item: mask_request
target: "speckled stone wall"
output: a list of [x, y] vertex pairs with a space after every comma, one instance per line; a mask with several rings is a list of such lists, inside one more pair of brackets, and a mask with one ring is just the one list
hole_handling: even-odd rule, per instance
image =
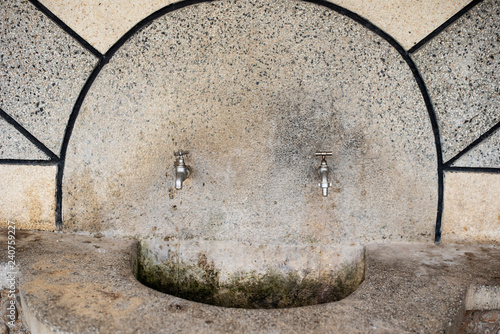
[[493, 0], [488, 0], [480, 3], [416, 52], [413, 56], [425, 81], [436, 112], [440, 131], [446, 172], [444, 176], [444, 210], [442, 226], [444, 242], [500, 242], [500, 193], [498, 168], [500, 167], [500, 80], [500, 23], [500, 2]]
[[48, 147], [53, 153], [59, 153], [67, 122], [77, 97], [85, 82], [96, 63], [96, 59], [63, 30], [58, 27], [48, 18], [27, 1], [7, 1], [0, 6], [0, 15], [2, 19], [2, 35], [0, 35], [0, 51], [1, 57], [0, 76], [2, 80], [2, 88], [0, 92], [0, 108], [7, 113]]
[[[136, 235], [142, 238], [159, 237], [165, 254], [175, 254], [182, 261], [196, 264], [201, 249], [210, 261], [223, 260], [221, 265], [229, 265], [224, 252], [215, 252], [229, 242], [251, 249], [244, 254], [249, 260], [262, 258], [255, 250], [281, 248], [277, 255], [265, 250], [268, 267], [280, 268], [283, 254], [295, 254], [296, 246], [301, 249], [300, 258], [316, 258], [315, 253], [327, 253], [331, 245], [350, 245], [383, 240], [432, 241], [437, 207], [437, 161], [432, 128], [423, 99], [410, 69], [390, 44], [355, 22], [321, 6], [295, 1], [259, 1], [222, 1], [194, 5], [168, 14], [150, 24], [124, 44], [99, 74], [85, 99], [68, 148], [63, 185], [63, 227], [70, 231], [97, 231], [112, 234]], [[174, 190], [174, 150], [190, 150], [187, 161], [193, 171], [182, 190]], [[330, 178], [334, 185], [328, 197], [322, 197], [317, 170], [321, 161], [313, 153], [323, 150], [332, 151]], [[173, 239], [178, 243], [177, 249], [170, 247]]]
[[500, 131], [496, 130], [492, 135], [484, 140], [478, 145], [474, 147], [468, 152], [462, 156], [457, 159], [452, 165], [459, 167], [474, 167], [476, 166], [483, 167], [500, 168]]
[[[151, 24], [125, 44], [100, 74], [87, 96], [73, 134], [66, 165], [64, 215], [66, 228], [108, 230], [140, 235], [147, 225], [184, 239], [199, 238], [269, 242], [302, 242], [307, 241], [348, 242], [386, 238], [430, 238], [436, 209], [436, 160], [431, 127], [420, 93], [407, 66], [386, 42], [350, 20], [324, 8], [292, 1], [276, 7], [265, 1], [241, 3], [223, 2], [193, 6], [167, 15]], [[173, 152], [179, 149], [191, 151], [188, 160], [194, 170], [183, 191], [174, 191]], [[327, 199], [321, 196], [317, 171], [320, 161], [313, 153], [323, 150], [333, 151], [331, 178], [335, 185]]]
[[[500, 121], [500, 105], [499, 101], [500, 87], [500, 42], [500, 7], [498, 1], [490, 0], [483, 2], [459, 19], [456, 24], [452, 25], [418, 51], [414, 56], [428, 88], [436, 111], [442, 138], [444, 160], [448, 161]], [[498, 164], [498, 151], [489, 158], [492, 164]]]
[[97, 61], [95, 57], [33, 5], [27, 1], [4, 1], [0, 7], [0, 186], [0, 226], [6, 226], [8, 220], [16, 222], [18, 228], [55, 230], [56, 164], [69, 116], [84, 84]]
[[[171, 1], [146, 1], [140, 4], [87, 2], [43, 2], [62, 22], [54, 23], [38, 2], [11, 1], [0, 7], [0, 171], [2, 181], [0, 224], [12, 218], [29, 228], [51, 229], [60, 212], [66, 229], [149, 235], [156, 241], [171, 236], [187, 239], [196, 234], [207, 235], [209, 240], [227, 240], [256, 231], [272, 242], [366, 242], [372, 240], [433, 240], [436, 221], [442, 223], [443, 241], [498, 242], [499, 223], [492, 218], [500, 215], [499, 187], [493, 187], [499, 176], [498, 1], [484, 1], [469, 8], [445, 29], [428, 34], [467, 5], [467, 1], [430, 1], [414, 9], [397, 0], [375, 6], [371, 2], [335, 1], [378, 26], [402, 46], [399, 51], [414, 62], [432, 107], [429, 112], [408, 64], [390, 44], [358, 23], [327, 8], [298, 1], [295, 11], [287, 2], [254, 1], [254, 5], [217, 2], [218, 16], [195, 11], [204, 3], [170, 13], [134, 35], [101, 70], [87, 96], [84, 86], [94, 68], [105, 64], [103, 55], [132, 25]], [[311, 155], [316, 149], [330, 149], [335, 153], [330, 160], [334, 185], [327, 199], [319, 197], [315, 169], [320, 161]], [[191, 149], [188, 163], [193, 166], [193, 174], [182, 191], [172, 191], [173, 148]], [[80, 111], [67, 153], [61, 150], [71, 112]], [[30, 197], [39, 199], [43, 224], [31, 225]], [[465, 205], [459, 194], [467, 187], [474, 190], [468, 193], [471, 205]], [[439, 135], [443, 159], [436, 150], [433, 132]], [[204, 206], [191, 211], [186, 203], [202, 201]], [[56, 193], [62, 198], [62, 211], [55, 211]], [[75, 103], [79, 95], [85, 98], [81, 109]], [[163, 222], [177, 220], [187, 222], [182, 226]], [[427, 112], [437, 115], [434, 128]], [[472, 210], [472, 203], [481, 203], [481, 210]], [[306, 222], [303, 226], [287, 224], [291, 221]]]
[[50, 158], [18, 131], [13, 125], [8, 123], [4, 118], [0, 118], [0, 158], [5, 159], [28, 159], [47, 160]]
[[[77, 0], [67, 0], [63, 2], [55, 0], [41, 0], [44, 4], [67, 24], [81, 35], [98, 50], [104, 53], [124, 34], [137, 23], [149, 14], [163, 7], [176, 2], [172, 0], [144, 0], [139, 2], [135, 1], [111, 0], [106, 1], [94, 0], [88, 0], [84, 2]], [[420, 1], [392, 0], [383, 2], [372, 0], [337, 0], [329, 2], [339, 5], [360, 15], [384, 30], [397, 40], [408, 50], [412, 47], [469, 3], [469, 0], [438, 0]]]

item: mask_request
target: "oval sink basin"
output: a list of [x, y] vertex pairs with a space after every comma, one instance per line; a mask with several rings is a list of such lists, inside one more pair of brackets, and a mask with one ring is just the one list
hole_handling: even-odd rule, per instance
[[360, 246], [344, 246], [328, 247], [283, 245], [275, 246], [255, 246], [230, 242], [210, 241], [183, 241], [181, 249], [162, 249], [154, 242], [141, 240], [135, 264], [135, 276], [143, 284], [156, 290], [188, 300], [225, 307], [254, 309], [259, 308], [267, 309], [297, 307], [339, 301], [355, 291], [364, 279], [364, 249]]

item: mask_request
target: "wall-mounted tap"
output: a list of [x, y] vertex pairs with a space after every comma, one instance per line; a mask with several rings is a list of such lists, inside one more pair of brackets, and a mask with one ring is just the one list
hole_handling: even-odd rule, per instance
[[322, 193], [323, 197], [327, 197], [328, 195], [328, 188], [332, 186], [332, 185], [333, 184], [328, 181], [329, 168], [326, 161], [326, 156], [332, 156], [332, 152], [327, 152], [325, 151], [321, 152], [316, 152], [315, 155], [320, 157], [321, 155], [322, 159], [319, 169], [318, 167], [318, 172], [320, 176], [321, 182], [317, 185], [322, 188]]
[[190, 152], [178, 150], [180, 151], [174, 152], [174, 156], [178, 157], [175, 164], [176, 173], [175, 188], [178, 189], [182, 189], [182, 185], [185, 180], [189, 177], [191, 171], [189, 166], [185, 165], [184, 160], [184, 156], [188, 154]]

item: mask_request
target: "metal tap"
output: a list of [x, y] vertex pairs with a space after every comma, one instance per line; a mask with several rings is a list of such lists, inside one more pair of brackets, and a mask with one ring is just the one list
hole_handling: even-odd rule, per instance
[[176, 173], [175, 188], [178, 189], [182, 189], [183, 182], [189, 177], [191, 171], [189, 166], [185, 165], [184, 160], [184, 156], [190, 153], [188, 151], [184, 151], [178, 150], [180, 151], [174, 152], [174, 156], [178, 157], [175, 164]]
[[328, 152], [324, 151], [326, 152], [316, 152], [315, 155], [320, 157], [321, 155], [322, 159], [319, 169], [318, 167], [318, 171], [321, 181], [318, 185], [318, 186], [322, 188], [322, 193], [323, 197], [327, 197], [328, 195], [328, 188], [332, 186], [332, 183], [328, 181], [329, 168], [326, 161], [326, 156], [332, 156], [332, 152]]

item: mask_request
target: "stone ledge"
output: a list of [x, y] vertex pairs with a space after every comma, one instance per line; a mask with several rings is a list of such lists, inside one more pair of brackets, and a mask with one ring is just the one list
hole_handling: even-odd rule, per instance
[[475, 285], [470, 287], [467, 293], [466, 300], [466, 310], [500, 310], [500, 285], [489, 286], [487, 285]]
[[[96, 238], [91, 236], [45, 232], [18, 232], [16, 236], [16, 255], [25, 320], [32, 329], [37, 329], [39, 333], [201, 333], [255, 333], [264, 332], [287, 333], [430, 333], [457, 332], [466, 309], [466, 295], [470, 286], [500, 287], [500, 246], [488, 246], [413, 244], [372, 244], [367, 246], [366, 278], [359, 288], [348, 297], [338, 302], [290, 309], [254, 310], [222, 308], [187, 301], [149, 289], [138, 282], [133, 275], [131, 262], [137, 245], [133, 239]], [[7, 245], [5, 230], [0, 238], [3, 245]], [[1, 262], [8, 261], [6, 252], [2, 252]], [[498, 288], [487, 291], [499, 292]]]

